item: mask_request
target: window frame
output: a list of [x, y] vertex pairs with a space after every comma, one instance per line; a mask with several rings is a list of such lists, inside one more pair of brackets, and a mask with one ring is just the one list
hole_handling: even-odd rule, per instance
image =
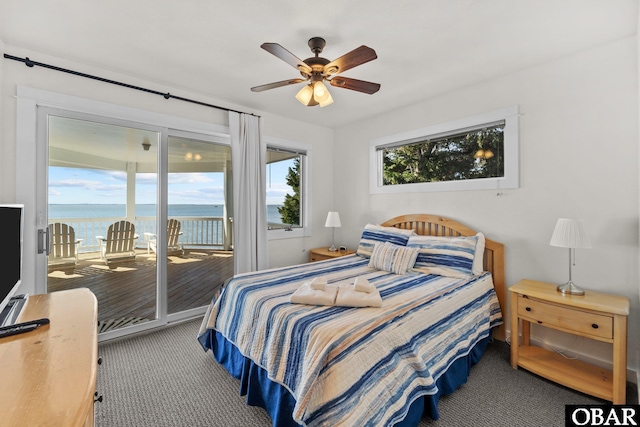
[[[462, 190], [510, 189], [519, 187], [519, 119], [518, 106], [511, 106], [503, 109], [451, 121], [371, 140], [369, 146], [370, 180], [370, 194], [387, 194], [421, 192], [455, 191]], [[383, 147], [409, 145], [421, 140], [432, 139], [463, 132], [466, 130], [492, 124], [504, 120], [504, 177], [435, 182], [417, 183], [390, 185], [383, 185]]]
[[310, 237], [312, 228], [311, 203], [312, 198], [311, 193], [311, 175], [311, 166], [312, 148], [310, 144], [301, 142], [288, 140], [274, 137], [264, 136], [267, 148], [279, 149], [298, 152], [304, 155], [301, 160], [300, 169], [302, 175], [300, 181], [301, 213], [302, 227], [287, 229], [267, 229], [267, 240], [275, 240], [291, 238]]

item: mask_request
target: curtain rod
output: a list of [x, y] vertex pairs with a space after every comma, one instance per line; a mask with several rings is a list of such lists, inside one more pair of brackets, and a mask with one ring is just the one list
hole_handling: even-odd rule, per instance
[[70, 74], [95, 80], [120, 86], [145, 92], [162, 96], [166, 99], [174, 99], [217, 109], [244, 114], [260, 117], [252, 113], [247, 113], [240, 111], [207, 103], [170, 94], [169, 92], [163, 93], [158, 91], [137, 86], [104, 78], [88, 74], [51, 65], [30, 60], [28, 57], [22, 58], [10, 55], [5, 53], [3, 58], [14, 60], [20, 62], [24, 62], [27, 67], [32, 67], [37, 66], [63, 72]]

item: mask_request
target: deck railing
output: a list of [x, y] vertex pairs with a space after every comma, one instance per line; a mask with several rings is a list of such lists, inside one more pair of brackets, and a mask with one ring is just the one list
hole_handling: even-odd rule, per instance
[[[181, 222], [181, 233], [179, 242], [186, 247], [197, 247], [220, 248], [224, 246], [224, 230], [222, 217], [208, 217], [172, 216], [171, 218], [176, 219]], [[83, 240], [78, 252], [90, 252], [99, 251], [100, 247], [96, 236], [106, 236], [109, 225], [124, 219], [119, 217], [109, 218], [64, 218], [50, 219], [49, 223], [65, 223], [73, 227], [75, 231], [76, 238]], [[136, 217], [135, 224], [138, 236], [137, 247], [146, 248], [145, 233], [156, 234], [156, 217]]]

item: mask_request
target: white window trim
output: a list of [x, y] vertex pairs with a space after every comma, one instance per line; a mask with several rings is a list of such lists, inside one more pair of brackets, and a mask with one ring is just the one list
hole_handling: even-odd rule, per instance
[[311, 202], [312, 198], [311, 191], [311, 175], [312, 177], [311, 164], [312, 148], [311, 144], [267, 136], [265, 134], [264, 139], [268, 147], [279, 148], [295, 151], [305, 151], [306, 153], [301, 164], [302, 174], [302, 178], [300, 183], [302, 198], [302, 206], [303, 226], [298, 228], [293, 228], [287, 232], [285, 229], [274, 229], [266, 231], [268, 240], [275, 240], [293, 238], [307, 237], [311, 236], [312, 225], [311, 214]]
[[[380, 138], [371, 140], [369, 145], [370, 175], [370, 194], [385, 194], [419, 192], [453, 191], [460, 190], [499, 189], [519, 188], [519, 133], [518, 106], [512, 106], [503, 109], [451, 121]], [[419, 138], [424, 139], [462, 129], [493, 122], [505, 120], [504, 135], [504, 177], [441, 182], [418, 183], [382, 186], [382, 152], [378, 147], [407, 142]]]

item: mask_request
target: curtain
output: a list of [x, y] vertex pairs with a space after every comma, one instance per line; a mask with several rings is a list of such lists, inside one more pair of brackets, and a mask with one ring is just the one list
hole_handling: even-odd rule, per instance
[[234, 214], [233, 220], [234, 242], [234, 272], [237, 274], [265, 269], [268, 265], [267, 240], [266, 187], [266, 144], [262, 139], [262, 119], [251, 115], [229, 112], [229, 121], [231, 141]]

